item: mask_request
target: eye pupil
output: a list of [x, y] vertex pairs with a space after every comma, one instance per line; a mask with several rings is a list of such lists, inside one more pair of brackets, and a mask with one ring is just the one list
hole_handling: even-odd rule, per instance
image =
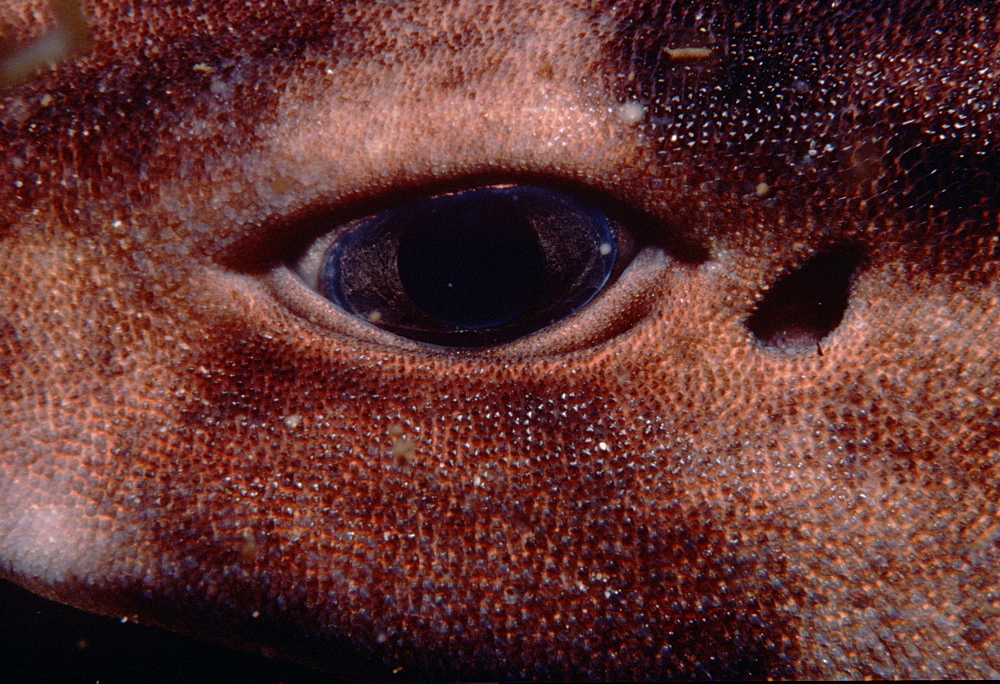
[[483, 198], [474, 207], [458, 201], [415, 214], [401, 232], [397, 260], [398, 273], [404, 290], [418, 308], [434, 319], [453, 326], [474, 329], [505, 324], [524, 314], [536, 300], [541, 286], [545, 264], [544, 255], [535, 230], [523, 214], [507, 203], [500, 203]]

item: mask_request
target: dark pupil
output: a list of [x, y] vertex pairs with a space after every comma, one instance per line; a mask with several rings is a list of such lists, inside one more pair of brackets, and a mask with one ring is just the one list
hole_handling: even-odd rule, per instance
[[475, 203], [454, 201], [450, 206], [439, 206], [409, 217], [401, 231], [397, 260], [398, 275], [404, 290], [416, 306], [429, 316], [447, 324], [467, 328], [482, 328], [506, 323], [525, 313], [534, 303], [544, 275], [544, 255], [535, 230], [523, 214], [508, 202], [481, 201]]

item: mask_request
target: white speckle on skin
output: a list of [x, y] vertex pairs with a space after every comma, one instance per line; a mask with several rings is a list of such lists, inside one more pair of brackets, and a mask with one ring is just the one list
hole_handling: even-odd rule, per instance
[[635, 125], [641, 123], [646, 117], [646, 107], [640, 102], [634, 100], [625, 103], [619, 106], [617, 114], [619, 119], [624, 123], [630, 125]]

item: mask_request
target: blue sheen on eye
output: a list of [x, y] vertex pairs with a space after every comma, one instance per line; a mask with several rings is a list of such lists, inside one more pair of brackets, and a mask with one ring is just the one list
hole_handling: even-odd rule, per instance
[[486, 346], [516, 339], [559, 321], [585, 305], [606, 283], [617, 260], [616, 228], [598, 208], [567, 193], [534, 186], [485, 187], [433, 197], [389, 210], [364, 220], [335, 240], [325, 252], [318, 279], [318, 291], [344, 310], [403, 337], [444, 346]]

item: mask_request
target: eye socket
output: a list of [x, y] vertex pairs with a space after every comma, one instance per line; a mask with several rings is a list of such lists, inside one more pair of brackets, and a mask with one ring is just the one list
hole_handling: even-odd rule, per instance
[[596, 206], [567, 192], [530, 185], [482, 187], [419, 200], [332, 228], [306, 248], [289, 266], [310, 287], [344, 311], [375, 326], [411, 340], [449, 347], [480, 347], [511, 341], [556, 323], [586, 305], [620, 269], [622, 258], [636, 253], [632, 236]]

